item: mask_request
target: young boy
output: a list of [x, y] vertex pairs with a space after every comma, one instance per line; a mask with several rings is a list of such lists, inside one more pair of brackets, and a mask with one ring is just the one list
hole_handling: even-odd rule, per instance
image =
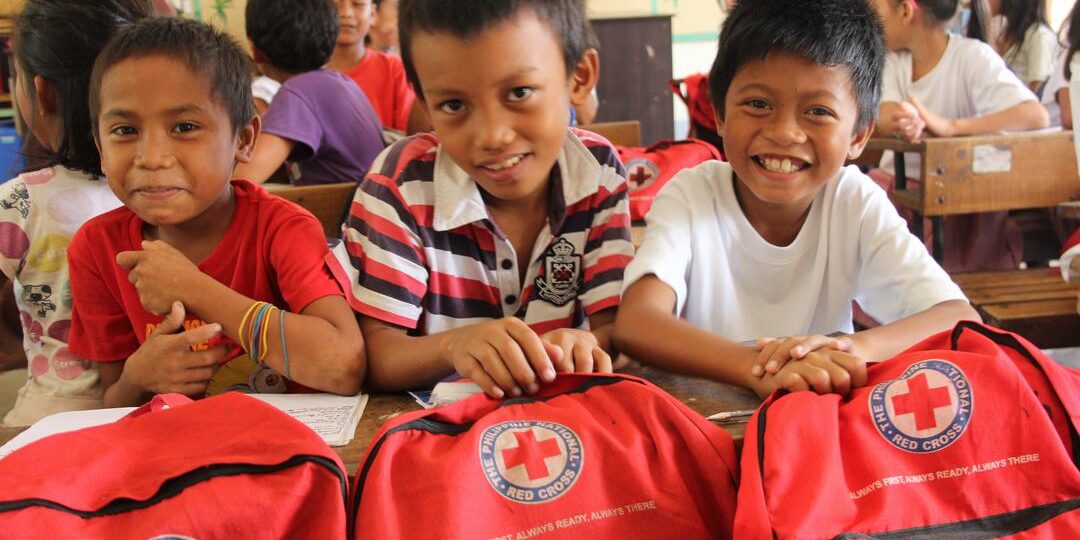
[[615, 151], [606, 141], [568, 128], [570, 102], [583, 99], [597, 82], [595, 51], [587, 52], [590, 35], [582, 0], [474, 0], [402, 0], [399, 6], [402, 52], [407, 72], [434, 124], [434, 133], [403, 140], [382, 154], [357, 192], [345, 233], [346, 248], [360, 276], [353, 293], [373, 362], [369, 381], [373, 388], [400, 389], [429, 385], [455, 371], [473, 379], [493, 397], [536, 392], [540, 381], [552, 381], [557, 371], [610, 371], [610, 337], [624, 268], [631, 257], [627, 188]]
[[[878, 18], [865, 0], [739, 0], [722, 28], [718, 54], [709, 77], [709, 90], [729, 163], [709, 162], [681, 174], [662, 190], [647, 218], [646, 236], [624, 280], [626, 288], [614, 336], [620, 350], [650, 364], [748, 387], [763, 397], [778, 388], [845, 393], [865, 382], [865, 363], [889, 358], [928, 335], [976, 315], [959, 290], [907, 229], [881, 189], [846, 161], [858, 156], [872, 131], [880, 93], [884, 47]], [[886, 325], [835, 339], [821, 334], [852, 333], [852, 299]], [[753, 347], [741, 343], [771, 336], [791, 337], [759, 340]]]
[[372, 0], [336, 0], [340, 30], [328, 66], [341, 72], [356, 83], [372, 104], [383, 126], [405, 133], [430, 130], [422, 109], [415, 101], [415, 95], [407, 80], [401, 58], [367, 47], [365, 42], [375, 17], [375, 7]]
[[[362, 381], [365, 365], [361, 335], [340, 286], [327, 267], [328, 252], [320, 224], [312, 215], [244, 180], [229, 180], [235, 164], [249, 160], [261, 126], [252, 106], [250, 65], [245, 54], [227, 35], [196, 21], [165, 17], [146, 19], [118, 35], [98, 56], [90, 84], [90, 107], [94, 132], [108, 184], [124, 206], [86, 222], [68, 246], [73, 307], [70, 350], [99, 364], [106, 406], [137, 405], [155, 393], [174, 392], [200, 396], [212, 381], [221, 389], [259, 390], [284, 387], [279, 373], [303, 386], [344, 394], [356, 393]], [[228, 344], [238, 343], [251, 354], [237, 357], [215, 374], [218, 364], [242, 353]], [[291, 312], [260, 304], [255, 300], [271, 302]]]
[[287, 159], [290, 181], [297, 185], [358, 181], [363, 178], [373, 160], [384, 147], [380, 122], [368, 100], [352, 82], [336, 71], [321, 68], [331, 56], [338, 30], [337, 13], [331, 0], [249, 0], [246, 7], [246, 32], [251, 41], [255, 60], [260, 63], [264, 74], [282, 84], [270, 103], [264, 116], [263, 131], [251, 162], [237, 168], [236, 175], [259, 183], [266, 181]]

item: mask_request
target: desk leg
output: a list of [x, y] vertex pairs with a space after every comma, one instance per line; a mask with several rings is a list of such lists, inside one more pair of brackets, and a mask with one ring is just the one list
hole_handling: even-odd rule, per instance
[[932, 241], [933, 257], [939, 264], [943, 264], [944, 250], [944, 237], [943, 216], [935, 216], [931, 218], [931, 222], [933, 229], [933, 239]]
[[893, 151], [894, 155], [895, 190], [902, 190], [906, 189], [906, 165], [903, 152], [897, 151]]
[[913, 235], [917, 237], [920, 243], [925, 242], [924, 222], [924, 218], [919, 212], [913, 212], [913, 215], [911, 225], [911, 231]]

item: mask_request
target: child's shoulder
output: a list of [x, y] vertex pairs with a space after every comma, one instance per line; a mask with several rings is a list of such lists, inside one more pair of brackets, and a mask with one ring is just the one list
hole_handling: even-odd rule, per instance
[[388, 179], [397, 184], [416, 181], [429, 182], [434, 179], [436, 162], [441, 151], [439, 138], [433, 132], [429, 133], [418, 133], [395, 142], [383, 150], [372, 164], [369, 170], [368, 177], [380, 177], [375, 180], [383, 183]]

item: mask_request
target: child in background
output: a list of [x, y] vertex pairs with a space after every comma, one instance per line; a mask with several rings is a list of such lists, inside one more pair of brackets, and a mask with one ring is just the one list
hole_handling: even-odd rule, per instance
[[[994, 48], [1002, 55], [1010, 69], [1034, 92], [1038, 92], [1049, 76], [1057, 49], [1057, 39], [1049, 25], [1046, 13], [1046, 6], [1044, 0], [976, 0], [986, 2], [987, 11], [993, 18], [990, 26], [996, 28], [996, 32], [991, 33]], [[972, 28], [980, 24], [979, 10], [973, 11]]]
[[290, 181], [296, 185], [304, 185], [358, 181], [363, 178], [375, 157], [384, 148], [381, 125], [368, 100], [351, 81], [335, 71], [322, 68], [331, 55], [337, 35], [337, 13], [331, 0], [249, 0], [246, 7], [246, 32], [252, 44], [254, 59], [260, 64], [263, 74], [283, 84], [268, 106], [263, 119], [263, 131], [251, 162], [237, 167], [236, 176], [262, 184], [287, 160]]
[[[69, 248], [74, 305], [70, 347], [73, 352], [99, 363], [106, 406], [137, 405], [156, 393], [203, 394], [214, 381], [210, 393], [232, 389], [255, 391], [284, 388], [280, 374], [308, 388], [353, 395], [362, 383], [365, 366], [362, 337], [340, 286], [327, 266], [329, 253], [319, 222], [309, 213], [245, 180], [229, 180], [235, 163], [249, 160], [261, 126], [252, 106], [250, 64], [246, 55], [226, 34], [196, 21], [165, 17], [147, 19], [117, 36], [100, 54], [90, 83], [90, 112], [108, 184], [125, 206], [94, 218], [79, 230]], [[237, 342], [244, 351], [227, 346]]]
[[368, 35], [370, 43], [368, 44], [369, 48], [391, 55], [399, 56], [398, 25], [398, 15], [397, 0], [373, 0], [375, 7], [375, 16]]
[[422, 110], [415, 102], [415, 95], [406, 78], [401, 58], [366, 47], [365, 42], [374, 17], [373, 0], [335, 0], [338, 9], [340, 30], [328, 67], [338, 70], [354, 81], [369, 99], [377, 113], [384, 127], [407, 133], [427, 130], [428, 126]]
[[1047, 109], [1051, 116], [1051, 124], [1060, 126], [1066, 129], [1072, 129], [1073, 125], [1071, 110], [1070, 87], [1080, 87], [1080, 78], [1074, 80], [1072, 73], [1080, 73], [1080, 56], [1076, 55], [1080, 48], [1080, 7], [1074, 4], [1062, 32], [1064, 36], [1062, 49], [1044, 89], [1042, 102]]
[[405, 139], [385, 151], [358, 190], [345, 229], [345, 245], [359, 277], [353, 291], [371, 356], [370, 387], [394, 391], [429, 385], [455, 372], [473, 379], [492, 397], [532, 393], [560, 372], [611, 371], [610, 334], [618, 302], [623, 270], [632, 256], [626, 181], [614, 147], [600, 137], [569, 128], [570, 103], [583, 101], [595, 85], [598, 73], [583, 0], [401, 0], [399, 7], [402, 53], [407, 72], [433, 122], [434, 133]]
[[13, 30], [15, 75], [13, 91], [20, 113], [32, 136], [45, 148], [50, 167], [20, 175], [0, 186], [0, 234], [4, 248], [0, 252], [0, 266], [5, 278], [14, 281], [16, 301], [23, 328], [23, 343], [29, 364], [29, 376], [4, 424], [11, 426], [28, 425], [45, 416], [62, 411], [101, 408], [102, 392], [97, 369], [67, 348], [68, 334], [71, 324], [71, 298], [65, 249], [78, 228], [91, 217], [121, 205], [102, 178], [100, 158], [93, 143], [86, 95], [94, 59], [115, 31], [153, 13], [148, 0], [104, 0], [91, 3], [84, 0], [28, 0]]
[[[885, 62], [882, 99], [877, 135], [914, 141], [924, 136], [950, 137], [1004, 131], [1032, 130], [1048, 127], [1048, 116], [1033, 93], [1011, 72], [991, 47], [983, 42], [946, 33], [945, 25], [956, 11], [957, 0], [873, 0], [884, 26], [886, 43], [890, 51]], [[1005, 212], [948, 216], [944, 221], [945, 246], [944, 267], [949, 271], [1000, 270], [1017, 268], [1023, 255], [1022, 236]], [[891, 190], [895, 181], [893, 152], [886, 152], [878, 169], [870, 175], [885, 188]], [[919, 179], [921, 162], [918, 156], [906, 155], [906, 169], [908, 178]]]
[[[865, 364], [890, 358], [928, 335], [953, 326], [958, 320], [977, 317], [959, 290], [910, 233], [883, 191], [856, 167], [843, 164], [859, 155], [872, 132], [880, 91], [884, 46], [876, 16], [865, 0], [739, 0], [724, 25], [708, 86], [728, 162], [710, 161], [681, 173], [662, 189], [648, 214], [644, 240], [626, 272], [624, 294], [615, 329], [616, 347], [622, 352], [659, 367], [748, 387], [763, 397], [779, 388], [844, 394], [866, 382]], [[853, 334], [852, 300], [886, 324]]]

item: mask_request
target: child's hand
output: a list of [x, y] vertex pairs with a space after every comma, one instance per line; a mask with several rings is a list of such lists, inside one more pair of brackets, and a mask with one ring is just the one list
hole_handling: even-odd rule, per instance
[[926, 123], [920, 114], [919, 110], [912, 104], [907, 102], [900, 102], [898, 110], [892, 114], [892, 120], [896, 128], [895, 134], [897, 137], [910, 142], [915, 142], [922, 136], [923, 132], [926, 127]]
[[575, 329], [562, 328], [551, 331], [542, 336], [542, 340], [547, 344], [556, 347], [561, 353], [553, 356], [556, 371], [564, 373], [576, 372], [585, 373], [597, 372], [609, 374], [612, 370], [612, 362], [610, 357], [599, 345], [595, 335], [588, 331]]
[[756, 341], [755, 348], [760, 351], [751, 368], [751, 372], [754, 376], [761, 377], [767, 374], [775, 374], [790, 360], [797, 360], [802, 358], [810, 352], [823, 348], [828, 348], [851, 353], [852, 345], [850, 339], [843, 337], [839, 338], [815, 334], [795, 336], [784, 338], [762, 338]]
[[763, 399], [777, 389], [782, 389], [792, 392], [813, 390], [819, 394], [835, 393], [847, 397], [852, 389], [865, 385], [867, 379], [865, 362], [860, 357], [838, 350], [823, 348], [805, 355], [800, 361], [787, 363], [778, 373], [764, 376], [760, 385], [755, 386], [755, 390]]
[[200, 273], [199, 268], [182, 253], [163, 241], [142, 241], [143, 251], [127, 251], [117, 254], [116, 263], [129, 271], [128, 279], [135, 287], [144, 308], [151, 313], [162, 315], [169, 312], [173, 303], [183, 301], [181, 295], [190, 286], [192, 273]]
[[188, 331], [175, 333], [183, 327], [185, 312], [183, 305], [177, 302], [160, 325], [154, 330], [144, 343], [125, 363], [120, 380], [150, 393], [179, 393], [187, 395], [198, 395], [204, 392], [216, 368], [226, 357], [228, 349], [223, 345], [201, 351], [192, 351], [191, 347], [209, 340], [221, 333], [221, 326], [217, 324], [203, 325]]
[[925, 123], [925, 130], [932, 135], [940, 137], [950, 137], [955, 135], [955, 121], [942, 117], [930, 111], [915, 97], [910, 97], [909, 102], [917, 110], [919, 115]]
[[522, 321], [513, 316], [461, 328], [448, 334], [442, 345], [445, 356], [460, 375], [473, 379], [491, 397], [500, 398], [507, 394], [521, 396], [524, 390], [530, 393], [538, 392], [538, 378], [548, 383], [556, 378], [551, 358], [562, 353], [554, 346], [545, 344], [536, 333]]

